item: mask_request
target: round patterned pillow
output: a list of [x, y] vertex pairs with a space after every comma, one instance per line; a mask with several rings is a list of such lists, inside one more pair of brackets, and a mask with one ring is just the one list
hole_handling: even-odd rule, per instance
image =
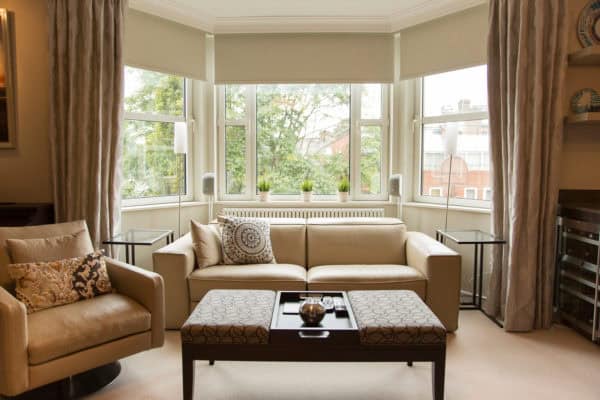
[[223, 257], [225, 264], [250, 264], [271, 263], [275, 262], [270, 239], [270, 228], [269, 224], [266, 220], [235, 217], [224, 217], [223, 222], [222, 237]]

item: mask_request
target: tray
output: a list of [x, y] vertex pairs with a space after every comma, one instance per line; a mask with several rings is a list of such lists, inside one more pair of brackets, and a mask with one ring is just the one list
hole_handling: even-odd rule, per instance
[[[358, 329], [350, 303], [345, 292], [339, 291], [278, 291], [275, 303], [270, 330], [270, 344], [317, 344], [340, 345], [359, 344]], [[315, 327], [309, 327], [305, 325], [299, 314], [288, 314], [284, 313], [285, 304], [294, 303], [300, 304], [303, 299], [308, 296], [312, 297], [327, 296], [343, 298], [348, 312], [346, 316], [341, 316], [332, 311], [327, 313], [319, 325]]]

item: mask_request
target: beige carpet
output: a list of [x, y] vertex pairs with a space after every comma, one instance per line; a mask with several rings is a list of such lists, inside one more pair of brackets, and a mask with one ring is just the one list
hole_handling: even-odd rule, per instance
[[[462, 311], [460, 318], [460, 330], [449, 337], [446, 379], [446, 400], [502, 400], [515, 399], [600, 400], [600, 348], [564, 327], [557, 326], [548, 331], [540, 331], [528, 334], [507, 334], [477, 311]], [[412, 369], [401, 363], [265, 363], [217, 362], [212, 368], [205, 362], [197, 362], [195, 400], [219, 399], [254, 400], [306, 399], [313, 400], [360, 399], [431, 400], [430, 364], [417, 362]], [[168, 332], [164, 348], [133, 356], [122, 361], [123, 371], [116, 381], [90, 398], [96, 400], [119, 399], [181, 399], [180, 344], [177, 332]]]

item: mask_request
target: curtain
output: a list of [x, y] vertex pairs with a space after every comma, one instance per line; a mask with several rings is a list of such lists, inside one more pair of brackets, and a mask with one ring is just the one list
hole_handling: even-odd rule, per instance
[[489, 313], [504, 320], [505, 329], [511, 331], [524, 331], [550, 327], [552, 319], [556, 212], [557, 208], [563, 122], [562, 104], [567, 52], [567, 19], [566, 0], [490, 0], [490, 27], [488, 37], [488, 87], [490, 119], [492, 175], [493, 185], [492, 232], [507, 239], [507, 245], [494, 252], [489, 295], [486, 307]]
[[51, 98], [50, 123], [49, 128], [53, 182], [53, 193], [57, 222], [86, 219], [95, 247], [111, 235], [119, 220], [120, 206], [120, 186], [119, 171], [121, 147], [120, 132], [123, 96], [123, 67], [122, 45], [124, 14], [127, 0], [48, 0]]

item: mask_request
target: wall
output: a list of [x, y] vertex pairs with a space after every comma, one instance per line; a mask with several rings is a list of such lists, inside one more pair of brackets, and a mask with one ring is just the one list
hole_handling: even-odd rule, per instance
[[[560, 185], [562, 189], [600, 189], [600, 127], [572, 127], [565, 129], [561, 168]], [[570, 98], [576, 91], [583, 88], [590, 87], [600, 91], [600, 66], [584, 67], [578, 66], [576, 67], [569, 67], [567, 72], [564, 102], [565, 116], [569, 111]], [[581, 11], [589, 0], [569, 0], [569, 19], [570, 23], [569, 34], [569, 52], [573, 52], [582, 48], [578, 39], [576, 29], [578, 18]]]
[[0, 201], [35, 202], [52, 201], [49, 140], [47, 134], [49, 111], [49, 73], [47, 5], [45, 1], [23, 0], [0, 0], [0, 7], [14, 12], [17, 101], [17, 149], [0, 149]]

